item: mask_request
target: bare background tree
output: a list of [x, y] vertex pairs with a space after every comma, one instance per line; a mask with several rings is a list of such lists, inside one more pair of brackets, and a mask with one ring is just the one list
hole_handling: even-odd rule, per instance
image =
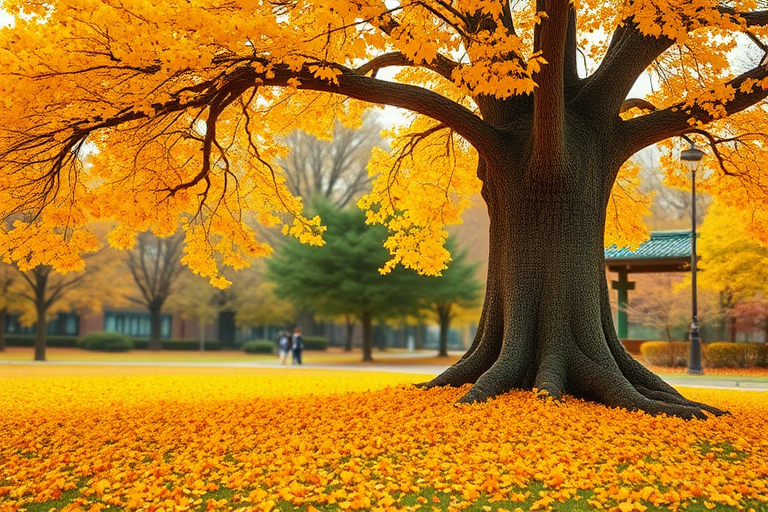
[[29, 271], [21, 272], [21, 276], [29, 286], [29, 290], [22, 295], [34, 304], [36, 315], [34, 346], [35, 350], [34, 361], [46, 361], [46, 354], [45, 356], [48, 313], [54, 304], [63, 298], [69, 290], [77, 286], [90, 272], [73, 273], [64, 275], [56, 274], [51, 266], [41, 265]]
[[633, 322], [652, 327], [664, 333], [665, 339], [669, 342], [673, 341], [672, 330], [681, 325], [685, 325], [689, 318], [690, 311], [690, 289], [680, 286], [684, 279], [684, 274], [660, 273], [633, 276], [636, 280], [641, 281], [642, 286], [638, 286], [626, 308], [627, 313]]
[[98, 310], [107, 299], [121, 290], [116, 274], [119, 270], [119, 259], [115, 257], [112, 249], [105, 247], [98, 251], [84, 256], [87, 261], [85, 270], [81, 272], [74, 272], [62, 275], [47, 265], [41, 265], [31, 270], [22, 272], [16, 270], [21, 277], [20, 281], [26, 285], [19, 288], [16, 294], [27, 301], [32, 307], [23, 311], [22, 316], [24, 323], [35, 324], [34, 346], [35, 350], [34, 361], [46, 361], [47, 323], [56, 312], [87, 309]]
[[[642, 182], [641, 191], [646, 194], [653, 194], [653, 200], [651, 206], [652, 217], [648, 219], [648, 225], [651, 230], [691, 229], [691, 191], [669, 187], [664, 182], [663, 173], [659, 168], [659, 151], [654, 145], [640, 152], [632, 158], [642, 166], [640, 175]], [[697, 196], [697, 225], [702, 222], [712, 201], [711, 197], [698, 191]]]
[[180, 262], [184, 237], [180, 232], [166, 238], [160, 238], [149, 232], [138, 235], [136, 246], [128, 252], [127, 264], [133, 279], [140, 291], [141, 298], [127, 297], [130, 301], [140, 304], [148, 309], [150, 316], [150, 350], [160, 350], [161, 346], [162, 310], [164, 304], [172, 292], [172, 287], [184, 268]]
[[[378, 122], [376, 114], [371, 113], [366, 116], [361, 127], [357, 130], [343, 127], [338, 121], [334, 127], [333, 139], [328, 141], [321, 140], [300, 130], [295, 131], [287, 136], [285, 142], [290, 148], [290, 153], [278, 162], [286, 174], [288, 186], [293, 194], [303, 197], [305, 205], [311, 205], [316, 198], [323, 198], [338, 208], [344, 208], [370, 190], [371, 181], [366, 168], [374, 148], [379, 147], [384, 149], [388, 147], [387, 141], [381, 136], [382, 125]], [[295, 313], [295, 322], [302, 330], [305, 335], [322, 335], [313, 313], [298, 308]], [[272, 233], [264, 233], [270, 241], [278, 250], [285, 242], [283, 236], [276, 236]], [[355, 324], [347, 322], [349, 333]]]
[[311, 204], [311, 200], [319, 196], [325, 198], [338, 207], [343, 208], [369, 190], [370, 180], [366, 167], [374, 147], [386, 148], [387, 144], [380, 134], [382, 127], [374, 115], [368, 115], [358, 130], [343, 127], [338, 120], [335, 126], [332, 140], [324, 141], [299, 130], [292, 132], [286, 139], [291, 153], [279, 162], [287, 176], [287, 182], [292, 193], [303, 197], [307, 204]]

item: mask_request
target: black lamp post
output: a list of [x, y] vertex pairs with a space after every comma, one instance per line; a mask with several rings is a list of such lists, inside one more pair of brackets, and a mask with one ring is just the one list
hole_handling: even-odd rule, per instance
[[681, 160], [691, 172], [692, 192], [692, 213], [691, 258], [692, 298], [692, 322], [690, 326], [689, 337], [689, 355], [687, 373], [693, 375], [703, 375], [703, 370], [701, 360], [701, 343], [698, 323], [697, 300], [697, 267], [696, 244], [696, 171], [703, 156], [704, 152], [697, 148], [691, 140], [686, 138], [692, 147], [681, 152]]

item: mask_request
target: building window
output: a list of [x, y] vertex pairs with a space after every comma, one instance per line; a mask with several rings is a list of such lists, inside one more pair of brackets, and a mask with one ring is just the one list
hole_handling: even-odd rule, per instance
[[[148, 312], [105, 311], [104, 316], [105, 321], [104, 326], [104, 330], [108, 332], [118, 332], [134, 338], [150, 338], [151, 329], [150, 316]], [[163, 314], [161, 317], [161, 337], [168, 340], [171, 336], [171, 315]]]
[[[57, 317], [47, 323], [46, 328], [46, 333], [50, 335], [64, 335], [75, 336], [79, 335], [79, 316], [75, 313], [58, 313]], [[23, 326], [19, 320], [19, 315], [15, 314], [7, 314], [5, 324], [5, 332], [8, 334], [35, 335], [35, 325], [29, 326]]]

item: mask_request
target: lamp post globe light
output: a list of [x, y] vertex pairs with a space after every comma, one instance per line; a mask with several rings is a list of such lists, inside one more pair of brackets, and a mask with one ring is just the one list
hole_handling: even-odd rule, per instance
[[681, 161], [691, 171], [692, 209], [691, 219], [692, 223], [691, 246], [691, 271], [692, 293], [692, 320], [689, 333], [689, 353], [687, 373], [693, 375], [703, 375], [703, 370], [701, 360], [701, 343], [698, 323], [697, 300], [697, 270], [696, 237], [696, 171], [703, 156], [704, 152], [697, 148], [691, 140], [686, 138], [692, 147], [681, 152]]

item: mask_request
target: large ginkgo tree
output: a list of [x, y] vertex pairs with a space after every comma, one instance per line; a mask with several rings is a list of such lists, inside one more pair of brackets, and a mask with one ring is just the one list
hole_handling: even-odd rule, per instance
[[[276, 163], [285, 152], [281, 138], [295, 128], [327, 139], [336, 118], [353, 127], [370, 104], [392, 105], [414, 113], [407, 126], [394, 130], [393, 151], [376, 155], [369, 168], [376, 175], [373, 191], [360, 201], [371, 221], [388, 225], [391, 260], [382, 272], [398, 264], [435, 274], [447, 263], [444, 225], [458, 222], [471, 194], [481, 191], [490, 215], [490, 255], [485, 304], [476, 339], [465, 356], [427, 386], [474, 384], [460, 401], [479, 402], [518, 387], [558, 397], [568, 393], [614, 406], [691, 417], [719, 411], [686, 399], [632, 359], [621, 346], [613, 328], [603, 261], [605, 242], [636, 243], [645, 236], [640, 217], [646, 205], [635, 192], [637, 169], [624, 164], [638, 150], [667, 140], [668, 182], [684, 183], [671, 140], [686, 133], [708, 150], [712, 173], [705, 184], [711, 194], [757, 212], [753, 222], [761, 222], [764, 194], [766, 62], [768, 11], [754, 0], [518, 0], [170, 0], [158, 3], [141, 0], [7, 0], [2, 7], [14, 18], [0, 34], [0, 208], [8, 223], [0, 238], [4, 258], [26, 268], [45, 263], [63, 271], [82, 267], [81, 253], [96, 246], [85, 225], [95, 217], [115, 220], [111, 245], [127, 248], [148, 228], [161, 237], [182, 228], [186, 233], [185, 263], [220, 287], [227, 285], [215, 263], [243, 267], [247, 256], [269, 254], [271, 248], [257, 238], [251, 222], [283, 226], [284, 232], [309, 243], [321, 243], [321, 219], [302, 217], [300, 199], [292, 196]], [[648, 72], [655, 91], [641, 100], [628, 96], [634, 84]]]

